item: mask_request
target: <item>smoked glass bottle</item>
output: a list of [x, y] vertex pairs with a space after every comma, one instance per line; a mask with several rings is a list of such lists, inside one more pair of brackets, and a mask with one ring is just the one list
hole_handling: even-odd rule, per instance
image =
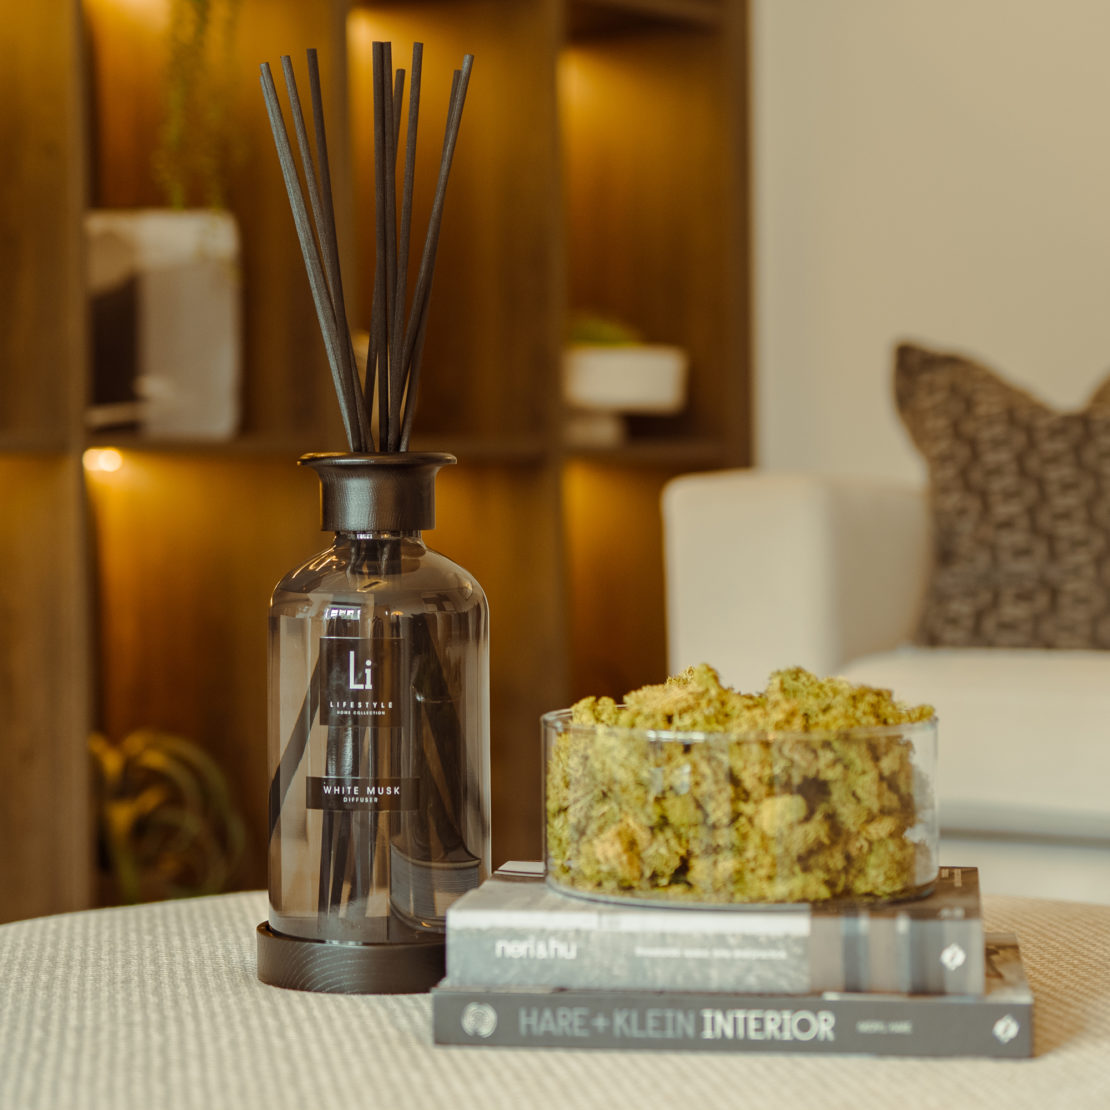
[[335, 533], [334, 545], [284, 577], [273, 593], [269, 622], [269, 756], [270, 764], [269, 917], [258, 929], [259, 977], [275, 985], [350, 993], [424, 991], [443, 975], [445, 914], [450, 902], [488, 877], [490, 863], [488, 609], [484, 592], [471, 574], [425, 545], [420, 533], [434, 524], [434, 486], [437, 470], [456, 461], [446, 454], [397, 453], [372, 455], [309, 455], [300, 460], [320, 477], [323, 529]]

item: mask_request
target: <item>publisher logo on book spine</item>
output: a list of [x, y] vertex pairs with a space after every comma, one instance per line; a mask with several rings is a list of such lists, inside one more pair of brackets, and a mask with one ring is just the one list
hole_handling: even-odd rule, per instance
[[953, 972], [959, 969], [967, 961], [967, 955], [964, 949], [958, 943], [952, 942], [941, 952], [940, 961], [946, 969]]
[[994, 1024], [992, 1032], [996, 1039], [1002, 1044], [1007, 1044], [1016, 1038], [1020, 1032], [1021, 1026], [1011, 1014], [1007, 1014]]
[[496, 1011], [490, 1004], [473, 1002], [464, 1007], [461, 1017], [461, 1025], [464, 1032], [469, 1036], [485, 1039], [493, 1035], [498, 1025], [498, 1016]]

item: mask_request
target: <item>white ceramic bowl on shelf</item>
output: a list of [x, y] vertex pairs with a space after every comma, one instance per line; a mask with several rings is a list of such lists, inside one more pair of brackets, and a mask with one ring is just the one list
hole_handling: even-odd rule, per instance
[[679, 347], [661, 344], [624, 344], [620, 345], [573, 345], [565, 349], [563, 359], [563, 396], [568, 405], [585, 410], [666, 415], [680, 411], [685, 404], [688, 357], [686, 351]]

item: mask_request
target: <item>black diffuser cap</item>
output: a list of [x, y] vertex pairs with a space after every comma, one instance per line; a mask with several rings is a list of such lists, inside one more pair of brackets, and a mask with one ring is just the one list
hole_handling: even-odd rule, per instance
[[322, 530], [332, 532], [408, 532], [432, 529], [435, 523], [434, 483], [438, 470], [457, 461], [453, 455], [443, 453], [398, 452], [370, 454], [321, 453], [304, 455], [298, 462], [314, 470], [321, 481], [321, 508]]

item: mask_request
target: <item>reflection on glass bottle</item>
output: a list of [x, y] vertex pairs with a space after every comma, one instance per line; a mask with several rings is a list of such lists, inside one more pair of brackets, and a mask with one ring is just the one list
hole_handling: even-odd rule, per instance
[[302, 461], [321, 477], [324, 527], [336, 533], [333, 546], [284, 578], [274, 592], [270, 615], [270, 928], [285, 938], [370, 945], [402, 945], [426, 938], [442, 940], [446, 909], [455, 898], [482, 882], [489, 872], [488, 608], [482, 589], [468, 572], [425, 546], [420, 532], [432, 524], [434, 474], [451, 456], [406, 454], [311, 456]]

